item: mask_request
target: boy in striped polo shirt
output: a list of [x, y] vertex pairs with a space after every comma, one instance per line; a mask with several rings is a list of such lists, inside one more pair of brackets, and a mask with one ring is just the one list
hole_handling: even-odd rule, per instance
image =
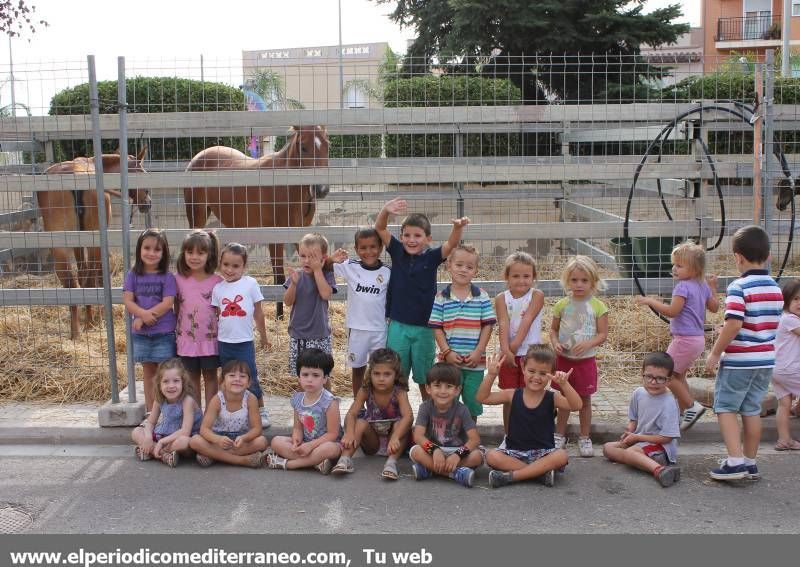
[[[760, 479], [756, 458], [761, 435], [761, 403], [771, 381], [774, 364], [774, 342], [783, 303], [781, 290], [769, 275], [766, 267], [770, 257], [770, 246], [768, 234], [758, 226], [747, 226], [737, 230], [733, 237], [732, 247], [736, 265], [742, 275], [728, 286], [725, 304], [725, 323], [706, 361], [706, 370], [713, 372], [720, 363], [715, 385], [714, 408], [728, 455], [717, 468], [710, 471], [710, 476], [717, 480]], [[742, 416], [743, 444], [740, 435], [737, 414]]]
[[456, 365], [461, 370], [462, 380], [462, 398], [474, 421], [482, 412], [482, 405], [474, 398], [482, 381], [486, 362], [485, 352], [496, 318], [492, 301], [484, 290], [471, 283], [477, 273], [479, 258], [477, 251], [472, 246], [458, 245], [451, 253], [447, 266], [453, 282], [436, 295], [428, 324], [433, 330], [439, 353], [440, 360]]

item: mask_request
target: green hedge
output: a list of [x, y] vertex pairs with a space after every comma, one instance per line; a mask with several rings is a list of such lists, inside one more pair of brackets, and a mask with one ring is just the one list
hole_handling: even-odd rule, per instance
[[[135, 77], [126, 81], [126, 94], [129, 113], [190, 112], [217, 111], [245, 111], [245, 97], [240, 89], [223, 84], [168, 77]], [[149, 160], [188, 160], [204, 148], [216, 145], [224, 145], [245, 151], [247, 140], [243, 136], [229, 137], [160, 138], [144, 139], [149, 147]], [[59, 92], [51, 99], [49, 115], [63, 115], [90, 114], [89, 97], [89, 84], [85, 83]], [[86, 139], [62, 141], [55, 144], [56, 160], [61, 161], [92, 154], [91, 137], [91, 126], [87, 125]], [[100, 81], [98, 85], [100, 113], [117, 113], [117, 81]], [[103, 153], [115, 152], [119, 143], [115, 140], [103, 140]], [[129, 131], [129, 153], [135, 153], [136, 145], [139, 141], [136, 132]]]
[[[404, 107], [477, 106], [522, 105], [521, 90], [509, 80], [484, 78], [477, 76], [429, 76], [389, 79], [384, 83], [383, 96], [384, 106], [390, 108]], [[385, 136], [385, 149], [387, 157], [453, 157], [455, 134], [403, 134]], [[523, 141], [520, 134], [487, 134], [466, 134], [464, 156], [514, 156], [522, 154]]]
[[[382, 135], [330, 135], [329, 158], [380, 158], [382, 154]], [[280, 149], [286, 144], [286, 136], [277, 136], [275, 142], [276, 151]]]
[[[700, 77], [692, 77], [664, 90], [664, 99], [679, 102], [695, 100], [736, 100], [752, 106], [755, 96], [754, 75], [750, 74], [727, 72], [720, 72]], [[709, 132], [709, 150], [715, 154], [724, 154], [753, 153], [753, 131], [740, 132]], [[792, 105], [800, 103], [800, 78], [785, 78], [776, 76], [774, 86], [774, 104]], [[783, 145], [783, 151], [795, 153], [800, 136], [800, 132], [783, 130], [776, 133], [776, 140]], [[731, 115], [731, 121], [739, 121], [740, 119]]]

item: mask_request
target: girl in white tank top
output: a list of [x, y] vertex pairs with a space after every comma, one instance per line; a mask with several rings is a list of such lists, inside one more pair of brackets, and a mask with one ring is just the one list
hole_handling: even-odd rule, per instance
[[[544, 304], [544, 295], [542, 291], [535, 288], [536, 270], [534, 260], [528, 253], [517, 252], [506, 258], [504, 276], [507, 283], [507, 290], [497, 295], [495, 301], [495, 309], [499, 326], [499, 338], [501, 350], [505, 360], [499, 374], [499, 385], [501, 389], [514, 389], [524, 387], [524, 378], [521, 366], [521, 361], [530, 345], [541, 343], [541, 316]], [[503, 404], [504, 424], [507, 428], [510, 404]]]

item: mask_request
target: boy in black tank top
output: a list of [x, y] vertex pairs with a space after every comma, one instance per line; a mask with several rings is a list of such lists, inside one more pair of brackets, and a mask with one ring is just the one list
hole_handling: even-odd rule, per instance
[[[555, 448], [553, 435], [555, 431], [554, 408], [577, 411], [583, 406], [581, 398], [568, 381], [570, 373], [555, 371], [556, 355], [548, 345], [531, 345], [522, 361], [525, 386], [514, 390], [490, 391], [504, 361], [504, 357], [496, 354], [487, 359], [487, 373], [476, 395], [478, 402], [491, 405], [511, 404], [508, 433], [499, 448], [488, 453], [486, 460], [492, 470], [489, 475], [490, 487], [497, 488], [519, 480], [540, 479], [546, 486], [553, 486], [555, 478], [554, 472], [564, 467], [569, 460], [565, 450]], [[561, 389], [561, 393], [546, 389], [552, 379]]]

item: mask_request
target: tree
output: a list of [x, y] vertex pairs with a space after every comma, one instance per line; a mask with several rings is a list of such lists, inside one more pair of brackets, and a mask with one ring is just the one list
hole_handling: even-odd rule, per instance
[[49, 25], [45, 20], [41, 19], [35, 21], [34, 14], [36, 10], [35, 6], [26, 4], [24, 0], [0, 0], [0, 31], [11, 37], [20, 36], [26, 28], [34, 34], [36, 30], [35, 25], [41, 25], [46, 27]]
[[304, 105], [298, 100], [286, 97], [285, 89], [283, 80], [280, 74], [273, 70], [267, 69], [258, 69], [245, 83], [245, 90], [250, 89], [261, 97], [265, 103], [268, 110], [304, 109]]
[[[644, 14], [643, 7], [646, 0], [505, 0], [397, 0], [397, 7], [388, 17], [402, 26], [413, 27], [417, 35], [409, 50], [403, 70], [411, 73], [428, 72], [432, 63], [445, 72], [463, 72], [479, 67], [481, 73], [510, 78], [521, 87], [525, 101], [543, 103], [556, 97], [566, 102], [585, 100], [633, 100], [651, 92], [644, 79], [660, 74], [639, 57], [641, 44], [660, 45], [674, 43], [681, 34], [688, 32], [689, 24], [672, 24], [672, 20], [682, 15], [678, 3]], [[396, 0], [373, 0], [380, 4]]]

